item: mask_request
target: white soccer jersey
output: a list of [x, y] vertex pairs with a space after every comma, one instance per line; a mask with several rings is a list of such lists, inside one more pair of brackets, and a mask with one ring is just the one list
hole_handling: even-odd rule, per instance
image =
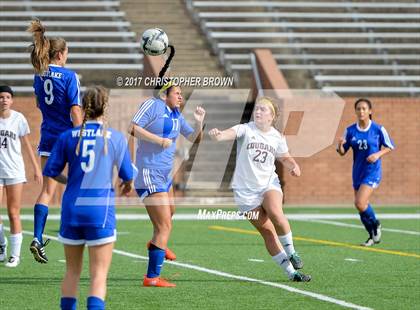
[[236, 165], [232, 185], [233, 189], [249, 189], [258, 191], [268, 187], [277, 175], [275, 172], [275, 159], [288, 152], [288, 149], [285, 137], [272, 127], [268, 132], [259, 131], [254, 122], [250, 122], [245, 124], [240, 124], [233, 127], [236, 132], [237, 140], [237, 152]]
[[20, 137], [24, 136], [30, 133], [30, 130], [26, 119], [21, 113], [11, 110], [11, 115], [5, 119], [0, 117], [0, 178], [25, 178], [25, 169], [21, 149], [21, 144]]

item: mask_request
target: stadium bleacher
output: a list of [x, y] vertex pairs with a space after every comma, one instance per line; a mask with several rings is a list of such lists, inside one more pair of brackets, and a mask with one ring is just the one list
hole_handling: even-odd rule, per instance
[[40, 18], [47, 29], [46, 35], [52, 37], [62, 37], [67, 41], [69, 49], [68, 67], [77, 71], [83, 78], [84, 85], [100, 82], [109, 87], [116, 87], [114, 78], [105, 79], [100, 77], [112, 70], [113, 75], [138, 75], [143, 69], [142, 61], [144, 56], [140, 53], [135, 32], [130, 31], [130, 22], [126, 21], [124, 12], [120, 11], [120, 1], [114, 1], [0, 1], [0, 31], [0, 82], [10, 85], [19, 93], [32, 93], [32, 80], [33, 70], [29, 59], [28, 47], [31, 43], [30, 35], [25, 31], [31, 19]]
[[420, 49], [419, 23], [420, 3], [413, 1], [388, 2], [318, 1], [200, 1], [186, 0], [187, 6], [209, 41], [214, 51], [229, 72], [239, 78], [239, 85], [249, 86], [252, 66], [249, 56], [253, 49], [260, 48], [270, 49], [291, 86], [295, 88], [304, 88], [308, 85], [307, 81], [303, 83], [302, 76], [309, 77], [312, 81], [311, 86], [348, 95], [359, 93], [378, 94], [382, 93], [402, 95], [414, 95], [420, 93], [420, 82], [418, 78], [420, 71], [419, 60], [417, 56]]

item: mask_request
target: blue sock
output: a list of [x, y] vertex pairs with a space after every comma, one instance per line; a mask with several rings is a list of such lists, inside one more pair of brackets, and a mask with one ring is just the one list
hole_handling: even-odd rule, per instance
[[48, 208], [46, 205], [40, 204], [35, 204], [34, 209], [34, 238], [37, 238], [42, 244], [42, 235], [44, 231], [45, 225], [47, 219], [48, 213]]
[[90, 310], [104, 310], [105, 308], [105, 301], [97, 297], [93, 296], [89, 296], [87, 299], [87, 309]]
[[376, 217], [376, 215], [371, 205], [369, 203], [368, 206], [364, 211], [360, 213], [360, 216], [361, 220], [369, 234], [370, 238], [375, 230], [375, 235], [376, 233], [376, 229], [378, 225], [378, 221]]
[[77, 300], [76, 298], [70, 297], [61, 297], [60, 306], [62, 310], [76, 310]]
[[372, 238], [372, 226], [368, 216], [367, 217], [366, 210], [364, 211], [359, 213], [361, 221], [363, 224], [365, 228], [369, 234], [370, 238]]
[[374, 211], [374, 210], [370, 204], [368, 204], [368, 208], [365, 211], [365, 212], [367, 215], [369, 219], [372, 223], [376, 223], [377, 222], [376, 215]]
[[377, 220], [376, 215], [374, 210], [370, 204], [368, 204], [368, 208], [364, 211], [367, 213], [368, 220], [369, 220], [372, 227], [372, 229], [376, 235], [376, 231], [378, 224], [379, 226], [379, 221]]
[[149, 248], [149, 260], [147, 272], [147, 276], [148, 278], [152, 278], [159, 277], [164, 260], [165, 254], [165, 250], [162, 249], [158, 247], [153, 244], [151, 244]]

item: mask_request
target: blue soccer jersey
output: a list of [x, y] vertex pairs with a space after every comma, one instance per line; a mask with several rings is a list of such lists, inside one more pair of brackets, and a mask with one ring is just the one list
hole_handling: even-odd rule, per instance
[[170, 147], [165, 149], [160, 145], [140, 139], [138, 139], [138, 145], [136, 159], [137, 168], [164, 169], [171, 169], [173, 164], [174, 155], [176, 148], [176, 140], [180, 132], [185, 138], [193, 133], [194, 129], [187, 123], [178, 109], [171, 110], [162, 99], [152, 98], [147, 100], [141, 105], [139, 110], [134, 116], [132, 122], [150, 132], [161, 137], [171, 139], [173, 144]]
[[66, 131], [58, 139], [44, 169], [43, 174], [49, 177], [57, 177], [68, 162], [68, 182], [62, 199], [61, 220], [66, 226], [83, 227], [98, 227], [115, 229], [115, 216], [113, 180], [113, 166], [117, 167], [119, 177], [125, 181], [134, 179], [135, 172], [132, 166], [126, 140], [123, 134], [111, 128], [107, 128], [107, 136], [108, 153], [104, 154], [104, 143], [102, 126], [99, 122], [88, 121], [80, 145], [79, 157], [75, 152], [79, 137], [80, 127]]
[[45, 133], [58, 137], [64, 131], [73, 127], [70, 112], [72, 106], [76, 105], [80, 105], [80, 84], [76, 73], [66, 68], [59, 66], [50, 64], [49, 69], [40, 75], [35, 75], [33, 85], [37, 99], [38, 106], [42, 113], [41, 136]]
[[346, 142], [343, 146], [346, 151], [351, 147], [353, 151], [353, 168], [352, 172], [353, 186], [357, 191], [361, 184], [366, 184], [372, 187], [377, 187], [381, 179], [382, 174], [381, 167], [381, 158], [374, 163], [370, 163], [367, 161], [367, 157], [374, 153], [379, 152], [382, 146], [394, 149], [394, 144], [384, 127], [370, 120], [368, 127], [362, 130], [356, 123], [346, 129], [343, 137], [345, 138]]

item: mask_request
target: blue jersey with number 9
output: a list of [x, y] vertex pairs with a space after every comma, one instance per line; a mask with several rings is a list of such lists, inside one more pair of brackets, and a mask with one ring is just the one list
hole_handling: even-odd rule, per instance
[[79, 139], [80, 127], [76, 127], [63, 133], [56, 142], [42, 174], [49, 177], [57, 177], [63, 170], [68, 162], [68, 182], [62, 199], [61, 220], [66, 226], [79, 227], [98, 227], [115, 229], [115, 196], [113, 186], [113, 167], [117, 168], [119, 178], [125, 181], [134, 180], [136, 172], [132, 165], [126, 140], [123, 134], [111, 128], [107, 129], [106, 137], [108, 150], [105, 155], [104, 148], [104, 136], [102, 123], [91, 121], [87, 121], [80, 145], [79, 156], [75, 152]]
[[38, 106], [42, 113], [41, 135], [48, 134], [56, 138], [64, 131], [73, 127], [70, 112], [72, 106], [76, 105], [80, 105], [80, 84], [77, 75], [74, 71], [68, 69], [57, 65], [50, 64], [49, 69], [40, 75], [35, 75], [33, 84]]

